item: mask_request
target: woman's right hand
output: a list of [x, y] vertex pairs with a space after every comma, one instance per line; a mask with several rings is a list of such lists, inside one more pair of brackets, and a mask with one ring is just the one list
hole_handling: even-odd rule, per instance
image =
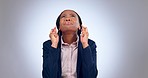
[[49, 36], [51, 40], [52, 44], [51, 46], [55, 48], [57, 48], [59, 40], [59, 35], [57, 34], [56, 27], [52, 28], [54, 29], [51, 29]]

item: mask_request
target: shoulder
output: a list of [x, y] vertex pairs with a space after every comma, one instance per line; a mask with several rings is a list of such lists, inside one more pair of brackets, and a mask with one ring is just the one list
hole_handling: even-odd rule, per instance
[[88, 39], [89, 46], [90, 45], [95, 44], [95, 41], [91, 39]]
[[47, 46], [51, 45], [51, 40], [47, 40], [43, 42], [43, 46]]
[[97, 47], [95, 41], [94, 41], [90, 39], [88, 39], [88, 43], [91, 48], [96, 48]]

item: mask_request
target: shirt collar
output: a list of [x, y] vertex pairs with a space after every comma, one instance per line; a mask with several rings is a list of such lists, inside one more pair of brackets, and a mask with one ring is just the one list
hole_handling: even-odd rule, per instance
[[[76, 41], [72, 43], [72, 45], [77, 45], [79, 40], [79, 36], [77, 34], [77, 40]], [[71, 44], [65, 43], [63, 40], [61, 35], [61, 45], [71, 45]]]

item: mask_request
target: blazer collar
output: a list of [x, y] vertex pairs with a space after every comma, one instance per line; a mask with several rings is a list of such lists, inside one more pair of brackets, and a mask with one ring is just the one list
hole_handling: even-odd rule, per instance
[[[80, 38], [78, 43], [78, 57], [77, 57], [77, 68], [76, 68], [77, 70], [76, 71], [77, 72], [77, 76], [79, 76], [79, 73], [80, 73], [80, 68], [81, 68], [81, 53], [83, 48], [82, 48], [82, 43], [80, 42]], [[79, 77], [78, 78], [79, 78]]]

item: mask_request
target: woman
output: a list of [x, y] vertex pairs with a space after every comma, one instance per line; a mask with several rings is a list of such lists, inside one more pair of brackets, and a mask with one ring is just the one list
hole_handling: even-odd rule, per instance
[[95, 42], [89, 39], [88, 38], [88, 32], [87, 27], [83, 27], [82, 24], [81, 18], [80, 17], [75, 11], [71, 10], [64, 10], [59, 16], [57, 19], [56, 23], [58, 31], [57, 33], [56, 28], [55, 26], [51, 31], [49, 36], [50, 38], [50, 40], [45, 41], [43, 44], [43, 69], [42, 74], [43, 78], [96, 78], [97, 76], [98, 70], [97, 72], [96, 57], [96, 46]]

